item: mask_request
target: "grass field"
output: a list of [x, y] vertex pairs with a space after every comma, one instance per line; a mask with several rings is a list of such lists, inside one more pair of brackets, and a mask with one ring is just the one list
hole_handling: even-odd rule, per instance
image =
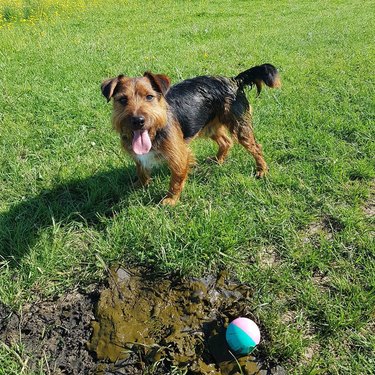
[[[38, 1], [12, 2], [0, 0], [0, 125], [0, 300], [17, 308], [27, 302], [58, 294], [78, 285], [82, 287], [105, 276], [105, 267], [116, 262], [151, 266], [159, 270], [199, 275], [226, 267], [254, 289], [252, 312], [262, 324], [263, 342], [259, 349], [264, 356], [288, 368], [293, 374], [371, 374], [375, 366], [374, 306], [375, 302], [374, 209], [374, 39], [373, 4], [369, 1], [169, 1], [145, 2], [117, 1]], [[132, 191], [131, 181], [135, 173], [133, 163], [120, 151], [119, 142], [110, 125], [110, 107], [100, 93], [101, 80], [121, 73], [134, 76], [149, 70], [169, 75], [173, 82], [201, 74], [233, 76], [250, 67], [268, 61], [279, 68], [283, 83], [282, 90], [264, 90], [258, 99], [252, 90], [248, 95], [254, 109], [255, 133], [271, 169], [269, 176], [261, 181], [254, 179], [254, 161], [237, 145], [223, 167], [202, 162], [217, 151], [211, 141], [199, 140], [192, 144], [199, 164], [191, 173], [180, 203], [174, 209], [157, 205], [168, 185], [169, 175], [165, 168], [155, 172], [152, 186], [146, 190]], [[0, 367], [5, 375], [21, 372], [22, 346], [18, 348], [0, 348]], [[24, 3], [31, 7], [25, 14]]]

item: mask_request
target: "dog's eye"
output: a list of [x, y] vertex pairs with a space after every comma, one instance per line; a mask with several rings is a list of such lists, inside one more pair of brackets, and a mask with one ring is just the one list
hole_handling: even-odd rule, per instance
[[147, 95], [146, 98], [147, 101], [152, 101], [154, 98], [154, 96], [152, 95]]
[[125, 106], [127, 103], [127, 98], [125, 97], [121, 97], [118, 101], [123, 105]]

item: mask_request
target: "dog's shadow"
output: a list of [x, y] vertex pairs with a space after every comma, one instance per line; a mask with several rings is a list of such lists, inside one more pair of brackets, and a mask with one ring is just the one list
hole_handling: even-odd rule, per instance
[[[65, 225], [72, 222], [83, 223], [87, 226], [101, 230], [104, 224], [102, 217], [113, 217], [114, 213], [131, 205], [132, 196], [136, 174], [134, 166], [129, 166], [98, 173], [87, 178], [68, 181], [49, 190], [43, 190], [36, 196], [24, 199], [14, 205], [7, 211], [0, 214], [0, 262], [5, 259], [11, 266], [16, 267], [22, 259], [35, 245], [44, 229], [53, 227], [54, 224]], [[159, 187], [153, 188], [154, 183], [148, 190], [148, 194], [137, 195], [137, 200], [141, 200], [141, 204], [158, 204], [164, 196], [164, 188], [161, 192]], [[209, 180], [208, 175], [211, 168], [210, 164], [198, 162], [192, 169], [191, 173], [198, 184], [207, 184]], [[163, 179], [170, 175], [166, 166], [162, 166], [153, 173], [154, 178], [158, 176]]]
[[99, 217], [112, 215], [118, 204], [129, 205], [129, 194], [134, 191], [133, 184], [135, 173], [135, 167], [113, 169], [107, 172], [102, 172], [85, 179], [78, 179], [59, 185], [52, 189], [42, 191], [36, 196], [29, 199], [25, 199], [11, 207], [8, 211], [0, 214], [0, 257], [8, 261], [11, 265], [16, 266], [37, 241], [42, 230], [51, 226], [55, 223], [83, 222], [92, 227], [98, 227], [102, 225]]

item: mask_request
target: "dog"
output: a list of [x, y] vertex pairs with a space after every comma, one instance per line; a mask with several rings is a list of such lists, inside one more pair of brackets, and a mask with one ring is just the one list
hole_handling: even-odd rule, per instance
[[280, 87], [280, 77], [277, 69], [272, 64], [263, 64], [249, 69], [231, 78], [216, 76], [201, 76], [185, 80], [172, 86], [170, 80], [166, 75], [147, 72], [141, 77], [130, 78], [122, 75], [102, 81], [101, 90], [107, 101], [113, 100], [112, 124], [115, 130], [119, 133], [123, 147], [135, 161], [138, 180], [136, 184], [140, 186], [149, 185], [152, 167], [162, 162], [166, 162], [171, 172], [171, 178], [168, 192], [161, 203], [165, 205], [175, 205], [178, 201], [187, 178], [189, 168], [195, 160], [189, 147], [189, 142], [198, 136], [209, 137], [218, 144], [218, 151], [215, 160], [219, 164], [223, 163], [235, 140], [251, 153], [255, 160], [258, 179], [266, 174], [268, 168], [263, 156], [261, 145], [256, 142], [253, 132], [251, 108], [243, 88], [256, 86], [258, 96], [264, 84], [272, 88]]

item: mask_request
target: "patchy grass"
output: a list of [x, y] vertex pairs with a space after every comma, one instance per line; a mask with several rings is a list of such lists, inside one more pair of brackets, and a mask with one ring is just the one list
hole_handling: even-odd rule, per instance
[[23, 358], [25, 353], [22, 347], [17, 345], [10, 347], [4, 343], [0, 341], [0, 375], [17, 375], [27, 373], [28, 366], [27, 361]]
[[[13, 306], [50, 295], [60, 294], [75, 285], [83, 286], [102, 277], [107, 264], [119, 262], [147, 265], [166, 271], [178, 271], [184, 274], [200, 274], [226, 267], [254, 288], [253, 312], [262, 323], [263, 342], [259, 350], [270, 359], [287, 366], [292, 373], [370, 374], [374, 366], [374, 271], [373, 215], [367, 215], [374, 178], [374, 80], [372, 10], [370, 1], [299, 2], [221, 1], [189, 3], [181, 1], [150, 3], [98, 1], [95, 7], [87, 5], [84, 12], [62, 12], [61, 17], [36, 17], [34, 22], [22, 22], [23, 16], [4, 16], [5, 2], [0, 0], [0, 11], [11, 27], [0, 28], [0, 262], [0, 299]], [[261, 181], [254, 180], [254, 160], [237, 146], [223, 167], [204, 164], [202, 160], [215, 153], [215, 145], [202, 139], [192, 145], [200, 164], [192, 171], [179, 205], [174, 208], [159, 207], [158, 203], [168, 184], [169, 174], [164, 168], [155, 173], [153, 184], [148, 190], [133, 191], [130, 181], [136, 169], [120, 150], [118, 141], [110, 126], [110, 108], [101, 96], [99, 88], [102, 79], [119, 74], [140, 75], [146, 70], [168, 74], [174, 82], [200, 74], [234, 75], [251, 66], [268, 61], [280, 68], [284, 88], [278, 91], [265, 90], [257, 100], [253, 91], [248, 94], [254, 108], [255, 135], [262, 144], [270, 169], [269, 177]], [[20, 364], [14, 356], [5, 360], [3, 347], [0, 362], [11, 373]]]

